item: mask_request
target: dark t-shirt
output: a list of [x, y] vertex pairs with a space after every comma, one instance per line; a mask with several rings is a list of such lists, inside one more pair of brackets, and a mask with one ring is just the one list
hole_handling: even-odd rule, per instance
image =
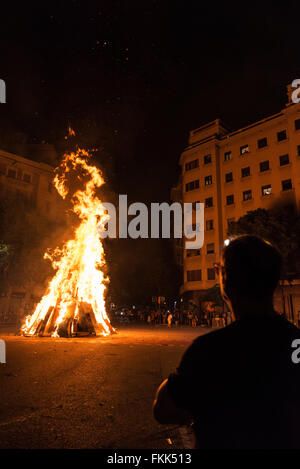
[[278, 315], [270, 317], [241, 319], [222, 329], [198, 337], [186, 351], [176, 372], [169, 376], [167, 387], [168, 392], [178, 407], [188, 410], [193, 417], [198, 448], [300, 448], [300, 363], [294, 363], [291, 354], [297, 350], [291, 346], [293, 341], [300, 338], [300, 330]]

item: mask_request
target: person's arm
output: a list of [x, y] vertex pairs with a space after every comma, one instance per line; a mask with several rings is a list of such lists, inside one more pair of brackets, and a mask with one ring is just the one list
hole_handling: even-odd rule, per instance
[[167, 379], [161, 383], [161, 384], [157, 390], [153, 405], [153, 413], [154, 417], [159, 423], [164, 424], [177, 424], [182, 425], [187, 424], [191, 422], [191, 417], [189, 413], [183, 409], [177, 407], [168, 392], [167, 387]]

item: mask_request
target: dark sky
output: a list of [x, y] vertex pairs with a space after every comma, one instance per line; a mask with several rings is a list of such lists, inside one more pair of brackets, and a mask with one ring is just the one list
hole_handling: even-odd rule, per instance
[[178, 173], [178, 157], [186, 144], [189, 130], [219, 117], [234, 129], [280, 110], [286, 103], [285, 85], [295, 78], [300, 78], [299, 29], [299, 1], [271, 2], [222, 2], [141, 0], [107, 1], [22, 2], [1, 4], [0, 41], [0, 78], [5, 79], [7, 86], [7, 104], [0, 104], [0, 123], [2, 130], [24, 132], [32, 142], [45, 141], [56, 144], [64, 136], [66, 127], [71, 123], [82, 136], [91, 125], [100, 136], [109, 134], [108, 154], [113, 161], [115, 173], [115, 190], [128, 193], [135, 200], [167, 200]]

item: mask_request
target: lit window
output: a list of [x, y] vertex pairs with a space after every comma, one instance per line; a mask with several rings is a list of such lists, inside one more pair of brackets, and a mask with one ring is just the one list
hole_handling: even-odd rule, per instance
[[230, 151], [226, 152], [224, 154], [224, 161], [228, 161], [232, 159], [232, 152]]
[[272, 189], [271, 184], [267, 184], [269, 185], [262, 186], [262, 196], [270, 195], [272, 193]]
[[243, 155], [249, 152], [249, 146], [250, 145], [246, 144], [240, 147], [240, 155]]
[[212, 183], [212, 176], [210, 175], [208, 176], [206, 176], [205, 179], [205, 186], [213, 184]]

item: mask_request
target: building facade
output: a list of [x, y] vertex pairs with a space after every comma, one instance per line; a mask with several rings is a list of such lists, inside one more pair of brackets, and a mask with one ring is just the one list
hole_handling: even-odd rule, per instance
[[[6, 151], [0, 150], [0, 200], [4, 203], [10, 198], [19, 195], [23, 199], [27, 199], [31, 205], [35, 207], [38, 213], [42, 213], [47, 219], [58, 221], [65, 216], [64, 208], [62, 200], [52, 183], [54, 175], [52, 166], [43, 162], [35, 161]], [[32, 311], [36, 302], [38, 302], [44, 291], [45, 285], [32, 285], [32, 288], [25, 288], [18, 286], [3, 290], [0, 284], [0, 322], [10, 322], [15, 323], [21, 320], [19, 316]]]
[[229, 224], [237, 220], [248, 212], [260, 208], [269, 209], [278, 198], [290, 198], [300, 205], [300, 104], [293, 104], [290, 99], [285, 109], [278, 113], [240, 129], [232, 132], [218, 119], [190, 132], [188, 145], [181, 155], [182, 179], [181, 190], [182, 202], [204, 202], [204, 244], [201, 250], [183, 250], [183, 282], [180, 293], [196, 302], [206, 290], [216, 285], [214, 263], [219, 261], [220, 254], [227, 236]]

